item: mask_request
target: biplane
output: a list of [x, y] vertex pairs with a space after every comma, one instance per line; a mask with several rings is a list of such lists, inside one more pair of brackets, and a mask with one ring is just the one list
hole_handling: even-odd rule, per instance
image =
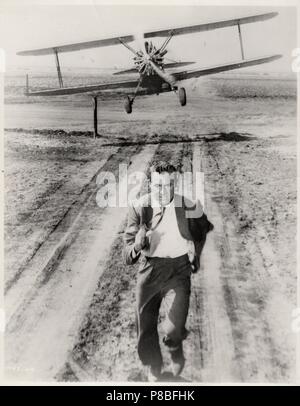
[[[180, 86], [181, 81], [202, 76], [261, 64], [273, 61], [281, 57], [281, 55], [275, 55], [246, 59], [245, 58], [241, 27], [244, 24], [248, 24], [270, 19], [276, 16], [278, 12], [271, 12], [262, 14], [183, 27], [147, 32], [143, 33], [144, 50], [136, 50], [129, 44], [136, 40], [134, 35], [119, 36], [92, 41], [62, 45], [39, 49], [23, 51], [16, 54], [24, 56], [40, 56], [54, 54], [58, 78], [59, 88], [40, 90], [30, 90], [27, 74], [25, 95], [30, 96], [49, 96], [68, 95], [82, 93], [88, 93], [93, 97], [94, 105], [94, 134], [97, 135], [97, 96], [102, 91], [121, 89], [127, 92], [125, 99], [125, 111], [130, 115], [136, 96], [143, 95], [159, 94], [163, 92], [177, 92], [180, 105], [185, 107], [187, 100], [185, 88]], [[241, 57], [239, 61], [215, 66], [181, 71], [169, 71], [195, 63], [193, 62], [177, 62], [165, 63], [168, 44], [174, 36], [203, 32], [236, 25], [240, 45]], [[59, 59], [59, 54], [93, 48], [112, 46], [121, 45], [127, 48], [133, 55], [133, 68], [114, 73], [114, 75], [135, 75], [132, 79], [107, 83], [67, 87], [64, 86]], [[163, 38], [162, 44], [158, 46], [153, 43], [153, 38]]]

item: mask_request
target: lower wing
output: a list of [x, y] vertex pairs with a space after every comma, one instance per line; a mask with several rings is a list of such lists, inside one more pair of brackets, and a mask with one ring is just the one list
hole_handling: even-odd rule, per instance
[[211, 67], [192, 70], [173, 73], [172, 76], [178, 81], [187, 79], [194, 78], [211, 74], [218, 73], [235, 69], [240, 69], [238, 68], [253, 66], [273, 61], [281, 58], [281, 55], [273, 55], [271, 56], [263, 57], [255, 59], [243, 60], [238, 62]]
[[139, 81], [137, 78], [133, 80], [125, 81], [109, 83], [105, 83], [92, 85], [87, 85], [72, 87], [64, 87], [52, 89], [39, 90], [35, 91], [27, 91], [25, 95], [32, 96], [49, 96], [68, 95], [73, 94], [94, 92], [106, 90], [122, 89], [127, 88], [133, 88], [137, 86]]

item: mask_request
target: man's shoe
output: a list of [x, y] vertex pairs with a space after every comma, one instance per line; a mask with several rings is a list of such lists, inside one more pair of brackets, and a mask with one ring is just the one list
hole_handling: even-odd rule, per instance
[[177, 349], [170, 351], [172, 364], [172, 371], [174, 376], [177, 377], [179, 376], [183, 369], [185, 364], [185, 360], [183, 352], [183, 348], [182, 343], [177, 347]]
[[161, 377], [161, 369], [162, 368], [158, 367], [149, 366], [147, 372], [147, 377], [149, 382], [158, 382]]

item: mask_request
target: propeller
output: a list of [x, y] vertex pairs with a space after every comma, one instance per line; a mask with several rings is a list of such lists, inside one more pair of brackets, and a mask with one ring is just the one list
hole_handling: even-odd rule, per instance
[[148, 55], [149, 52], [149, 43], [146, 41], [145, 40], [144, 47], [145, 45], [145, 50]]
[[120, 40], [121, 43], [127, 48], [135, 55], [134, 59], [134, 63], [137, 70], [141, 75], [151, 75], [155, 71], [152, 64], [154, 64], [161, 70], [163, 70], [164, 62], [163, 64], [164, 57], [168, 51], [164, 49], [168, 41], [165, 41], [163, 45], [160, 49], [157, 49], [151, 41], [145, 41], [144, 44], [145, 52], [139, 51], [134, 50], [132, 47]]

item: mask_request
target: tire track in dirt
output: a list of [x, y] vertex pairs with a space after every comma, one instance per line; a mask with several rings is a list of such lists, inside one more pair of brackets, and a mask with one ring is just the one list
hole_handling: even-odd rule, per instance
[[[197, 186], [198, 193], [194, 196], [200, 199], [209, 218], [215, 226], [214, 230], [208, 234], [205, 246], [201, 256], [201, 264], [199, 272], [192, 275], [192, 286], [189, 315], [187, 325], [190, 333], [184, 345], [186, 356], [186, 366], [182, 374], [187, 380], [195, 382], [229, 382], [236, 381], [238, 374], [238, 367], [235, 360], [235, 355], [231, 324], [227, 311], [222, 284], [222, 263], [219, 249], [216, 243], [216, 239], [224, 238], [222, 218], [217, 207], [212, 201], [211, 196], [213, 192], [206, 178], [199, 176]], [[194, 180], [196, 172], [205, 172], [204, 161], [203, 143], [196, 143], [193, 150], [193, 166]]]
[[[136, 353], [136, 336], [134, 320], [135, 284], [136, 267], [125, 267], [121, 260], [109, 260], [105, 272], [99, 282], [98, 288], [95, 293], [92, 306], [88, 312], [76, 345], [58, 379], [86, 381], [145, 381], [146, 377]], [[192, 289], [190, 309], [187, 326], [190, 333], [184, 345], [186, 360], [186, 366], [179, 381], [208, 382], [227, 382], [239, 380], [239, 367], [235, 357], [235, 351], [230, 318], [227, 313], [228, 309], [225, 300], [221, 273], [222, 267], [221, 255], [216, 243], [215, 236], [211, 233], [208, 237], [202, 257], [201, 270], [192, 277]], [[202, 143], [197, 144], [180, 146], [181, 151], [177, 152], [184, 171], [195, 171], [201, 169], [201, 165], [203, 152], [201, 148]], [[205, 205], [209, 218], [213, 219], [215, 226], [213, 233], [217, 233], [219, 238], [223, 239], [224, 230], [221, 216], [217, 208], [208, 196], [212, 191], [207, 188]], [[122, 241], [121, 236], [113, 245], [111, 257], [115, 257], [122, 250]], [[170, 370], [170, 361], [169, 356], [163, 345], [161, 345], [166, 371]], [[162, 306], [158, 328], [161, 336], [164, 313]], [[160, 146], [156, 156], [164, 155], [164, 147]], [[115, 284], [111, 284], [111, 271]], [[111, 288], [113, 292], [107, 292]], [[122, 275], [121, 280], [117, 280]]]
[[[88, 147], [79, 140], [75, 143], [67, 138], [62, 139], [58, 138], [53, 142], [45, 137], [27, 137], [23, 135], [14, 141], [6, 139], [6, 188], [8, 193], [5, 211], [5, 235], [6, 239], [5, 250], [5, 265], [6, 271], [5, 290], [6, 294], [11, 287], [18, 279], [51, 234], [60, 224], [64, 217], [71, 218], [80, 205], [80, 201], [86, 193], [85, 189], [93, 180], [94, 173], [120, 149], [114, 148], [101, 152], [98, 158], [97, 151], [101, 148], [98, 142], [94, 142], [94, 148], [88, 152]], [[44, 162], [51, 160], [48, 165]], [[16, 169], [20, 164], [21, 170]]]
[[[7, 282], [6, 294], [7, 316], [8, 323], [12, 314], [16, 313], [19, 306], [23, 306], [24, 301], [26, 297], [30, 296], [30, 290], [35, 291], [39, 284], [43, 283], [55, 270], [60, 258], [72, 242], [72, 238], [78, 234], [78, 224], [85, 208], [93, 197], [97, 188], [96, 180], [99, 173], [107, 168], [113, 155], [111, 155], [96, 164], [94, 173], [89, 182], [84, 185], [76, 198], [72, 197], [71, 203], [52, 228], [44, 237], [43, 241], [40, 242], [30, 257], [18, 270], [14, 277]], [[68, 191], [72, 186], [72, 179], [64, 185], [63, 192], [68, 196]], [[9, 291], [12, 287], [15, 289], [10, 293]], [[55, 200], [55, 193], [52, 198]]]
[[[54, 251], [54, 256], [52, 262], [50, 256], [51, 269], [55, 270], [48, 279], [41, 275], [41, 267], [35, 269], [34, 274], [39, 278], [27, 281], [29, 286], [20, 285], [24, 289], [29, 288], [27, 295], [23, 295], [16, 306], [12, 298], [10, 309], [14, 309], [8, 321], [6, 332], [6, 366], [7, 374], [18, 378], [18, 372], [21, 379], [52, 379], [64, 363], [77, 331], [98, 279], [101, 273], [111, 245], [126, 214], [126, 208], [122, 209], [111, 207], [100, 209], [96, 202], [96, 191], [94, 183], [81, 205], [81, 211], [71, 223], [66, 222], [60, 230], [56, 230], [53, 242], [62, 237], [62, 252]], [[127, 149], [117, 155], [115, 161], [103, 166], [102, 170], [111, 171], [117, 174], [118, 163], [130, 163], [128, 174], [137, 171], [144, 171], [146, 165], [153, 155], [153, 147]], [[11, 298], [17, 297], [16, 284], [10, 291]], [[125, 177], [120, 180], [121, 184], [128, 181]]]
[[[282, 382], [287, 380], [286, 372], [290, 370], [287, 364], [288, 356], [285, 352], [283, 340], [279, 338], [277, 334], [291, 335], [288, 323], [289, 318], [283, 317], [289, 315], [289, 305], [272, 280], [270, 270], [276, 271], [273, 249], [263, 225], [257, 218], [252, 221], [237, 211], [240, 207], [236, 199], [236, 191], [230, 189], [232, 186], [225, 176], [224, 167], [233, 168], [228, 157], [222, 157], [222, 162], [218, 162], [218, 155], [208, 146], [204, 161], [207, 174], [210, 179], [210, 193], [206, 194], [210, 199], [210, 205], [215, 212], [214, 217], [221, 219], [220, 233], [214, 234], [216, 247], [220, 255], [221, 283], [227, 315], [231, 325], [234, 348], [234, 358], [237, 372], [235, 381], [242, 382]], [[282, 308], [279, 312], [278, 301], [282, 301]], [[280, 299], [273, 292], [277, 291]]]
[[[6, 281], [5, 294], [16, 284], [25, 270], [26, 270], [26, 278], [30, 272], [28, 269], [37, 258], [38, 253], [44, 260], [45, 253], [49, 252], [49, 244], [51, 244], [51, 236], [59, 230], [59, 227], [63, 227], [63, 222], [71, 223], [73, 222], [72, 218], [80, 216], [81, 208], [86, 202], [93, 191], [91, 190], [91, 186], [104, 165], [111, 157], [111, 155], [95, 164], [95, 169], [96, 173], [92, 177], [82, 188], [76, 197], [69, 195], [70, 188], [72, 187], [72, 178], [69, 182], [61, 183], [59, 187], [54, 190], [51, 197], [55, 202], [59, 195], [63, 195], [65, 200], [64, 202], [67, 206], [66, 210], [61, 215], [55, 222], [51, 222], [50, 228], [45, 231], [44, 228], [36, 233], [35, 236], [36, 243], [33, 249], [29, 249], [33, 237], [31, 236], [27, 243], [29, 247], [25, 248], [26, 256], [19, 265], [17, 270], [11, 278]], [[41, 209], [46, 203], [36, 208], [34, 213], [31, 213], [30, 217], [32, 222], [39, 222], [39, 216], [47, 217], [47, 207], [42, 210]], [[55, 258], [54, 253], [50, 253], [50, 257]], [[28, 225], [29, 230], [26, 232], [30, 234], [30, 225]], [[45, 265], [41, 265], [43, 269], [47, 266]], [[59, 241], [58, 246], [63, 246]], [[33, 267], [37, 268], [34, 263]], [[25, 281], [25, 286], [28, 285]], [[24, 283], [22, 279], [21, 284]]]

